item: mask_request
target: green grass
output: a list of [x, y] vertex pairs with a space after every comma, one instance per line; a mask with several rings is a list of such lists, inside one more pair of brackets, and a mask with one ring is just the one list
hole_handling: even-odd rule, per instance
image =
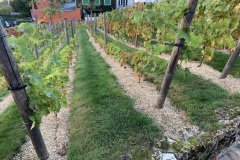
[[152, 120], [145, 115], [137, 111], [133, 107], [133, 100], [126, 96], [123, 90], [116, 81], [116, 78], [109, 71], [109, 67], [95, 50], [92, 45], [88, 40], [88, 36], [84, 28], [79, 29], [77, 62], [75, 68], [76, 76], [74, 82], [74, 90], [72, 94], [72, 99], [71, 116], [69, 117], [71, 137], [70, 135], [71, 143], [68, 152], [68, 159], [73, 160], [81, 159], [102, 160], [114, 160], [120, 158], [120, 156], [128, 153], [139, 146], [143, 146], [152, 142], [156, 137], [159, 138], [161, 137], [159, 129], [154, 125]]
[[[234, 107], [239, 106], [240, 100], [240, 94], [230, 94], [224, 89], [218, 85], [213, 83], [198, 76], [185, 71], [180, 68], [176, 70], [168, 95], [168, 97], [173, 104], [175, 106], [184, 110], [188, 114], [190, 118], [190, 122], [197, 125], [201, 128], [210, 131], [212, 131], [221, 126], [217, 125], [217, 120], [215, 112], [216, 108], [223, 107], [232, 106]], [[164, 77], [164, 71], [156, 70], [152, 73], [150, 69], [151, 68], [147, 67], [144, 71], [148, 81], [153, 82], [159, 89], [161, 86], [161, 84]], [[115, 41], [108, 37], [108, 43], [114, 43], [124, 50], [133, 53], [137, 51], [136, 49], [129, 47], [121, 42]], [[98, 33], [103, 39], [103, 33], [99, 32]]]
[[[214, 56], [210, 62], [204, 62], [209, 65], [215, 69], [221, 72], [223, 71], [223, 69], [225, 66], [230, 56], [230, 55], [225, 54], [218, 52], [214, 52]], [[233, 68], [231, 70], [230, 75], [231, 75], [237, 78], [240, 78], [240, 60], [239, 57], [233, 66]]]
[[0, 91], [0, 101], [4, 100], [3, 99], [3, 97], [4, 97], [8, 94], [8, 90], [6, 88], [2, 88]]
[[21, 144], [25, 142], [25, 137], [27, 133], [27, 132], [23, 124], [21, 117], [15, 104], [11, 104], [3, 113], [0, 114], [0, 157], [1, 160], [8, 160], [12, 158], [13, 158], [14, 155], [19, 152], [21, 145]]

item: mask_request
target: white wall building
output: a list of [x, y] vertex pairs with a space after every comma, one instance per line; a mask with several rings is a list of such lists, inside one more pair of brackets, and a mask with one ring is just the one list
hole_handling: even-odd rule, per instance
[[[134, 6], [132, 5], [136, 2], [142, 2], [140, 3], [145, 2], [156, 2], [157, 0], [116, 0], [117, 1], [116, 6], [117, 4], [116, 8], [124, 8], [130, 6]], [[159, 1], [160, 1], [162, 0], [158, 0]]]

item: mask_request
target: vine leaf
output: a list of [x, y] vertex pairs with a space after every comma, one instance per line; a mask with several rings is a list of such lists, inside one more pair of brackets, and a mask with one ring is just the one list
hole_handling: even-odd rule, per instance
[[156, 22], [155, 24], [157, 28], [163, 29], [162, 28], [164, 24], [164, 22], [163, 18], [159, 18]]

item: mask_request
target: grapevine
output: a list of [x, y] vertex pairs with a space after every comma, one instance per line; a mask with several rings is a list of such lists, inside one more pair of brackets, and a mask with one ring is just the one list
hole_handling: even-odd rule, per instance
[[[52, 112], [59, 112], [60, 108], [67, 106], [66, 91], [66, 84], [69, 80], [68, 76], [68, 72], [69, 63], [71, 60], [74, 47], [75, 39], [71, 40], [72, 44], [61, 49], [61, 51], [57, 51], [57, 48], [63, 39], [65, 34], [64, 32], [59, 36], [57, 40], [53, 42], [51, 39], [52, 35], [50, 31], [42, 30], [43, 34], [40, 33], [39, 24], [29, 23], [23, 23], [17, 29], [24, 34], [18, 37], [12, 36], [8, 38], [9, 42], [12, 49], [21, 75], [24, 83], [27, 87], [26, 89], [29, 96], [29, 101], [31, 109], [34, 111], [32, 115], [29, 118], [33, 121], [32, 128], [39, 125], [43, 116], [46, 116]], [[37, 61], [34, 52], [34, 47], [35, 43], [39, 46], [47, 46], [44, 50], [42, 54]], [[1, 83], [3, 85], [4, 83], [4, 79]]]

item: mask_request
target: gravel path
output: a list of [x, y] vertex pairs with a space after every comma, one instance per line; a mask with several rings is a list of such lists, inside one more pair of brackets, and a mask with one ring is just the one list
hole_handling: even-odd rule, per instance
[[[199, 63], [200, 62], [190, 61], [186, 63], [184, 62], [181, 64], [182, 68], [189, 68], [190, 72], [194, 74], [198, 75], [204, 78], [204, 79], [208, 79], [224, 88], [225, 89], [230, 93], [233, 93], [240, 92], [240, 79], [234, 77], [230, 75], [226, 78], [224, 79], [220, 79], [218, 78], [220, 75], [222, 73], [203, 63], [201, 67], [198, 67]], [[162, 53], [159, 57], [169, 61], [170, 59], [170, 55]], [[180, 60], [179, 63], [180, 65]]]
[[152, 83], [146, 81], [142, 81], [139, 84], [136, 78], [135, 78], [133, 69], [129, 65], [125, 68], [120, 66], [119, 62], [118, 62], [113, 58], [105, 54], [103, 49], [100, 49], [100, 47], [93, 38], [89, 38], [95, 48], [101, 55], [107, 64], [111, 65], [110, 72], [116, 76], [118, 83], [123, 87], [127, 94], [132, 98], [136, 100], [134, 106], [138, 110], [144, 113], [148, 114], [148, 116], [154, 119], [158, 126], [162, 128], [166, 136], [170, 137], [176, 140], [184, 141], [190, 136], [196, 136], [199, 132], [199, 127], [192, 125], [187, 122], [188, 118], [184, 111], [180, 110], [175, 107], [171, 105], [168, 99], [166, 100], [164, 109], [159, 109], [155, 108], [159, 93], [156, 88]]
[[[66, 160], [67, 158], [66, 154], [69, 144], [69, 140], [68, 135], [69, 137], [68, 124], [68, 117], [70, 114], [69, 110], [70, 104], [70, 98], [71, 97], [67, 96], [68, 100], [68, 108], [61, 108], [60, 112], [58, 113], [57, 114], [57, 121], [54, 114], [51, 114], [46, 117], [43, 117], [42, 122], [40, 126], [41, 132], [46, 145], [49, 153], [50, 154], [49, 159], [50, 160]], [[16, 160], [20, 160], [23, 159], [32, 160], [37, 159], [37, 156], [34, 149], [32, 144], [28, 135], [25, 137], [27, 138], [27, 142], [21, 146], [21, 151], [17, 156], [12, 159]], [[70, 86], [67, 90], [68, 94], [72, 93], [73, 87], [72, 82], [75, 76], [73, 67], [75, 66], [76, 62], [76, 56], [77, 52], [75, 50], [73, 57], [73, 58], [70, 69], [69, 70], [69, 75], [70, 81], [68, 82], [68, 86]]]
[[[230, 93], [233, 93], [240, 92], [240, 79], [234, 77], [230, 75], [228, 75], [228, 77], [224, 79], [219, 79], [221, 72], [220, 72], [205, 64], [202, 64], [202, 66], [198, 68], [199, 62], [193, 61], [189, 61], [186, 63], [184, 62], [181, 64], [182, 68], [189, 68], [190, 72], [196, 75], [203, 77], [204, 79], [208, 79], [224, 88], [225, 89]], [[168, 54], [162, 53], [159, 57], [168, 61], [170, 60], [170, 55]], [[124, 43], [130, 47], [135, 48], [135, 46], [130, 43]], [[109, 34], [108, 36], [115, 40], [116, 39], [113, 35]], [[135, 49], [141, 50], [145, 50], [145, 48], [141, 47]], [[99, 29], [102, 33], [103, 31]], [[180, 65], [180, 60], [179, 63]]]
[[0, 103], [0, 114], [12, 103], [13, 103], [14, 100], [13, 99], [12, 95], [10, 94], [8, 95], [4, 98], [3, 99]]

